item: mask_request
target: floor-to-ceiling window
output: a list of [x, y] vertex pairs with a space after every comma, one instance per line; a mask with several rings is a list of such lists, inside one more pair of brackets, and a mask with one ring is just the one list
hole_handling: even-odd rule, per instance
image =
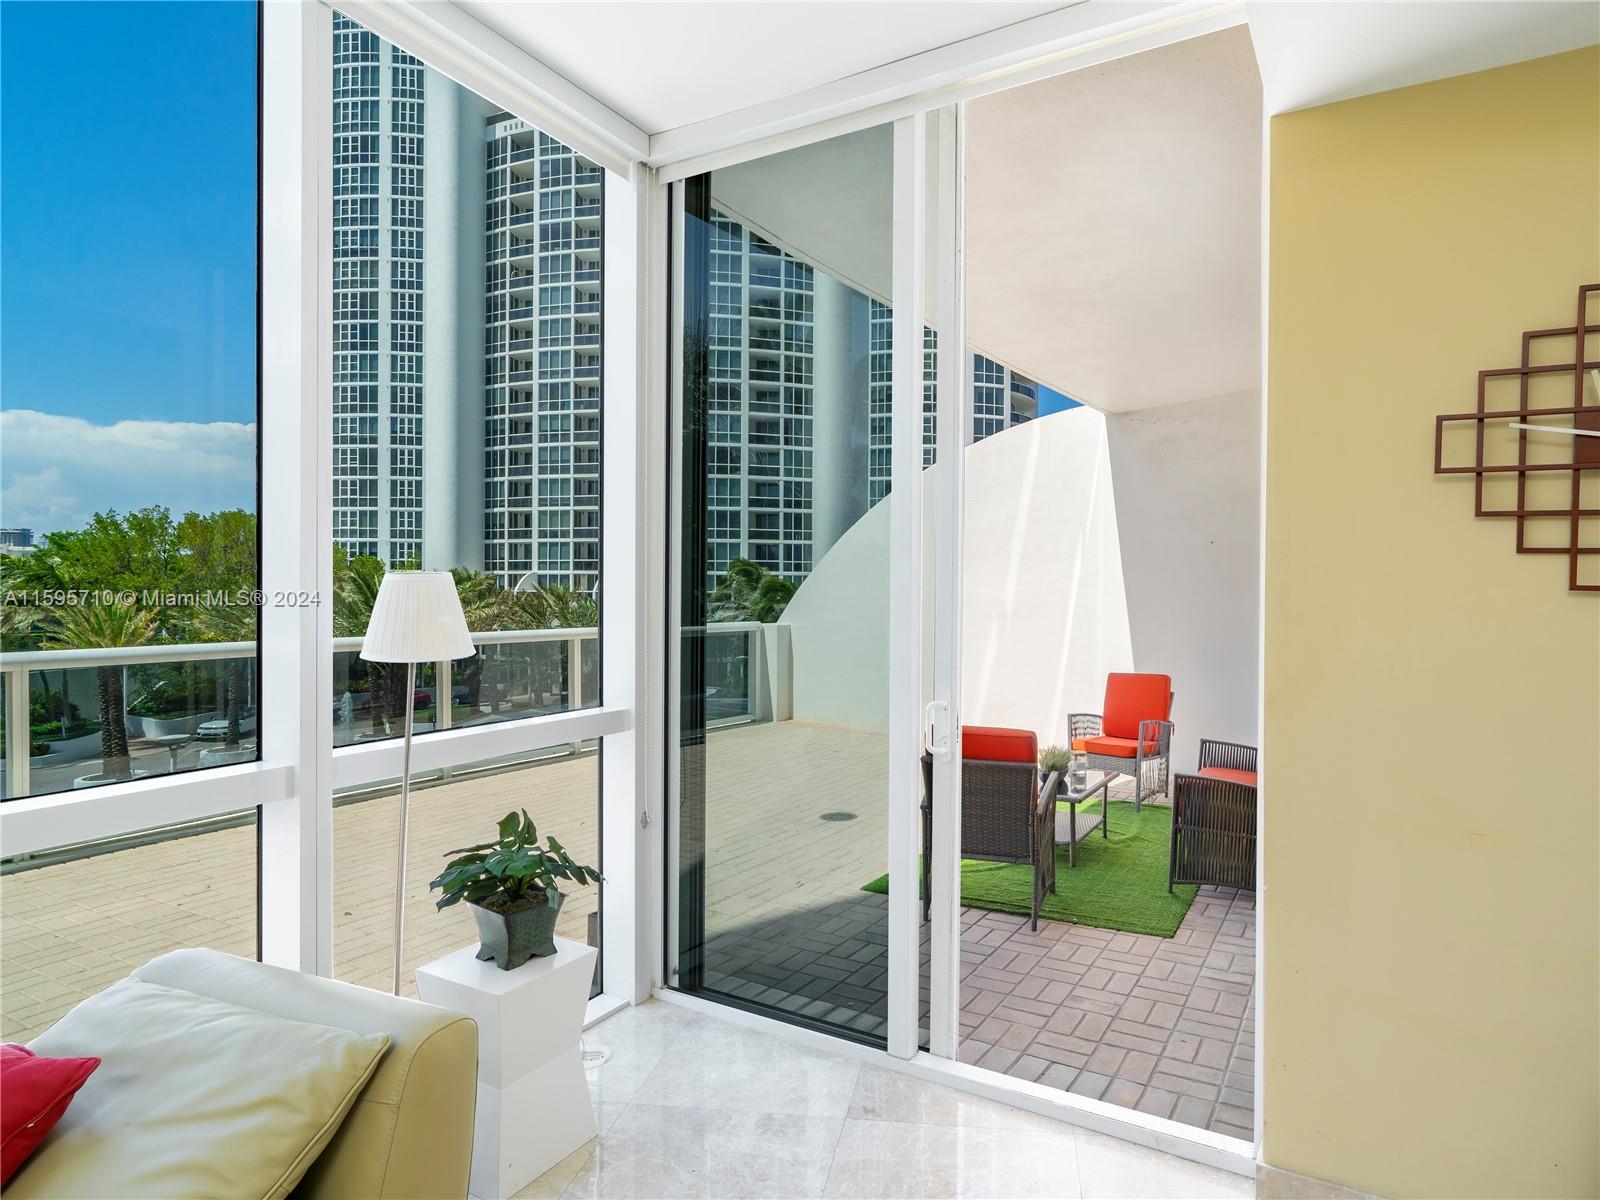
[[[70, 803], [105, 787], [166, 781], [258, 759], [257, 649], [258, 245], [258, 7], [245, 3], [127, 4], [5, 5], [0, 14], [0, 252], [5, 264], [0, 290], [0, 559], [4, 801]], [[0, 862], [0, 1006], [5, 1040], [27, 1039], [79, 1000], [166, 948], [205, 944], [253, 956], [257, 948], [255, 807], [174, 823], [129, 800], [112, 837], [90, 820], [60, 821], [44, 844], [8, 825], [7, 858]]]
[[[600, 704], [602, 246], [604, 170], [556, 138], [484, 99], [336, 10], [331, 41], [333, 644], [332, 739], [336, 749], [333, 870], [335, 970], [343, 978], [382, 984], [393, 956], [392, 869], [399, 814], [393, 762], [375, 763], [361, 751], [399, 736], [406, 703], [404, 669], [360, 658], [361, 639], [385, 571], [418, 567], [451, 571], [478, 651], [471, 659], [421, 665], [411, 700], [424, 735], [594, 708]], [[405, 987], [414, 967], [473, 939], [468, 909], [434, 913], [428, 888], [451, 848], [483, 842], [506, 812], [522, 808], [585, 863], [599, 866], [599, 739], [453, 754], [449, 765], [421, 772], [411, 812]], [[564, 903], [558, 933], [577, 941], [598, 941], [598, 889], [585, 887]]]
[[687, 179], [675, 187], [677, 342], [673, 346], [678, 510], [673, 528], [677, 723], [669, 889], [675, 938], [668, 967], [674, 986], [877, 1043], [886, 1038], [887, 906], [868, 886], [886, 871], [889, 766], [888, 515], [877, 468], [888, 463], [887, 395], [877, 396], [889, 335], [874, 319], [891, 300], [892, 128], [884, 126]]

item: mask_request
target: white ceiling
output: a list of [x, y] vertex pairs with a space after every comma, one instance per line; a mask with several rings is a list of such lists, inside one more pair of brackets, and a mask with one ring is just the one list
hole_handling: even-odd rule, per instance
[[1431, 2], [1341, 3], [1318, 0], [1251, 2], [1245, 4], [1250, 28], [1258, 50], [1267, 113], [1275, 114], [1531, 59], [1600, 42], [1600, 4], [1592, 0], [1484, 0], [1480, 2]]
[[969, 104], [966, 149], [967, 324], [970, 342], [1027, 374], [1103, 410], [1120, 412], [1247, 390], [1260, 384], [1261, 90], [1248, 30], [1241, 26], [985, 97]]
[[1062, 3], [716, 3], [508, 2], [504, 0], [456, 0], [457, 7], [521, 48], [647, 132], [653, 134], [779, 98], [1065, 7]]

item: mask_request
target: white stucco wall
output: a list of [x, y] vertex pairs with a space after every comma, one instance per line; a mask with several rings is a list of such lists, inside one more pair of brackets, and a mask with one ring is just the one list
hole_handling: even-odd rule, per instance
[[1178, 769], [1193, 769], [1201, 736], [1257, 744], [1259, 716], [1260, 440], [1259, 393], [1253, 390], [1106, 417], [1109, 453], [1119, 524], [1135, 668], [1174, 676], [1175, 757]]
[[[1110, 417], [1084, 407], [1052, 415], [979, 442], [967, 451], [962, 720], [1033, 729], [1043, 744], [1065, 740], [1068, 712], [1100, 710], [1108, 671], [1157, 670], [1175, 677], [1176, 766], [1192, 767], [1201, 735], [1254, 742], [1257, 710], [1258, 596], [1258, 409], [1254, 392]], [[784, 613], [792, 640], [793, 714], [796, 719], [881, 731], [887, 727], [887, 504], [880, 504], [858, 521], [819, 563]], [[941, 474], [935, 467], [924, 476], [930, 506]]]
[[1118, 532], [1119, 521], [1108, 453], [1106, 417], [1090, 408], [1077, 408], [1030, 422], [975, 444], [968, 450], [965, 499], [962, 718], [965, 723], [1032, 729], [1042, 745], [1067, 743], [1068, 713], [1101, 710], [1106, 673], [1130, 669], [1134, 661]]

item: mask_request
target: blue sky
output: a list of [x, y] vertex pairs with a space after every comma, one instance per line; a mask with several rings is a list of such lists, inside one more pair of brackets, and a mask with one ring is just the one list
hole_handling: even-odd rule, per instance
[[1080, 402], [1041, 383], [1038, 387], [1038, 416], [1043, 416], [1074, 407], [1080, 406]]
[[255, 393], [256, 6], [244, 0], [173, 3], [8, 3], [0, 5], [0, 200], [0, 380], [5, 434], [0, 443], [0, 523], [45, 529], [73, 527], [97, 509], [165, 503], [179, 510], [253, 506]]

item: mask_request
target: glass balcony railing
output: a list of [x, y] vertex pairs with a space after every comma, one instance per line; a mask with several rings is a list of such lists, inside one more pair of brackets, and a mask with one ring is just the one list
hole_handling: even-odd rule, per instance
[[[257, 713], [256, 644], [236, 642], [0, 654], [3, 799], [13, 799], [256, 760], [260, 721], [273, 715]], [[478, 652], [472, 659], [419, 665], [413, 702], [415, 728], [422, 732], [497, 723], [596, 706], [599, 702], [598, 631], [592, 627], [473, 633]], [[705, 627], [708, 720], [718, 723], [769, 719], [788, 682], [768, 678], [763, 624], [729, 621]], [[332, 727], [334, 748], [400, 736], [404, 710], [404, 669], [360, 659], [361, 638], [336, 638], [333, 643]], [[114, 779], [106, 778], [108, 740], [101, 724], [101, 690], [117, 696], [121, 733]], [[510, 474], [530, 474], [531, 468], [511, 468]], [[588, 526], [573, 530], [578, 537], [592, 533]]]

